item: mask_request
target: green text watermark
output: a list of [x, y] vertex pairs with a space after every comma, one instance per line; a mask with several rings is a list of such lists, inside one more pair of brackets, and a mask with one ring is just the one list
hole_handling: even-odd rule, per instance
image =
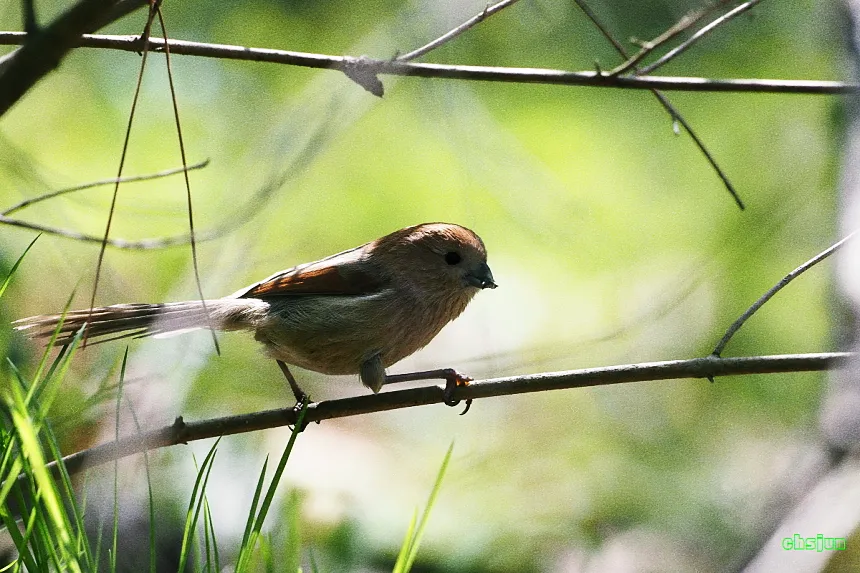
[[826, 537], [821, 534], [811, 537], [804, 537], [797, 533], [790, 537], [786, 537], [782, 539], [782, 548], [785, 550], [802, 550], [823, 552], [821, 551], [846, 550], [846, 539], [837, 537]]

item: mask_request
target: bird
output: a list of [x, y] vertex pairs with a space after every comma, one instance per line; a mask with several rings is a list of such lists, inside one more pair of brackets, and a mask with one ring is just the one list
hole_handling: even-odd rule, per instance
[[[358, 374], [362, 384], [376, 394], [386, 382], [386, 368], [426, 346], [447, 324], [461, 314], [478, 291], [498, 287], [487, 263], [486, 246], [476, 233], [458, 224], [433, 222], [406, 227], [362, 245], [318, 260], [283, 270], [225, 297], [203, 301], [119, 304], [52, 315], [33, 316], [15, 321], [13, 327], [32, 339], [49, 339], [57, 332], [56, 344], [70, 344], [81, 329], [85, 340], [99, 342], [131, 337], [164, 336], [210, 327], [220, 331], [249, 331], [263, 346], [264, 353], [278, 363], [299, 405], [309, 399], [290, 372], [288, 364], [328, 375]], [[458, 402], [450, 397], [455, 387], [471, 380], [452, 369], [388, 376], [388, 382], [442, 377], [447, 380], [445, 402], [452, 406]]]

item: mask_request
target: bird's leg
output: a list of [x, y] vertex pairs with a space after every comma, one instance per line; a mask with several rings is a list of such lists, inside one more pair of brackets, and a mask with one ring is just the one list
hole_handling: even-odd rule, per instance
[[[293, 409], [298, 417], [304, 407], [311, 402], [310, 398], [298, 385], [294, 377], [290, 371], [286, 363], [280, 360], [276, 360], [288, 382], [296, 400], [296, 403]], [[300, 433], [307, 427], [309, 422], [305, 421], [299, 429]], [[320, 424], [318, 420], [316, 424]]]
[[[450, 368], [410, 373], [389, 375], [385, 377], [384, 384], [433, 379], [444, 379], [446, 382], [444, 393], [444, 403], [449, 406], [453, 407], [459, 404], [461, 400], [454, 398], [454, 393], [458, 387], [467, 386], [474, 379], [460, 373], [457, 370]], [[462, 415], [469, 411], [472, 401], [471, 397], [466, 400], [466, 407], [461, 414]]]
[[295, 379], [291, 373], [286, 363], [278, 359], [277, 362], [284, 375], [287, 380], [297, 402], [296, 408], [300, 408], [304, 401], [310, 402], [310, 398], [298, 385]]
[[375, 393], [380, 391], [386, 380], [386, 372], [380, 355], [378, 353], [366, 360], [361, 364], [359, 374], [361, 380], [363, 384]]

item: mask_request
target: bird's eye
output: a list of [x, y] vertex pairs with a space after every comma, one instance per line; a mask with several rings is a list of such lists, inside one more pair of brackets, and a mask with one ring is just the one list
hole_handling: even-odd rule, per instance
[[445, 261], [448, 265], [455, 265], [459, 263], [462, 259], [459, 253], [452, 251], [446, 253], [444, 257]]

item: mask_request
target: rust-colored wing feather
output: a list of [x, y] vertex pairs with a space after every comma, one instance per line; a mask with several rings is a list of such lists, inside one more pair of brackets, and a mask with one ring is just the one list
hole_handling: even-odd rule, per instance
[[318, 261], [279, 272], [234, 294], [238, 298], [263, 298], [285, 296], [320, 295], [362, 295], [373, 294], [385, 287], [385, 282], [367, 271], [361, 261], [367, 245], [334, 255]]

